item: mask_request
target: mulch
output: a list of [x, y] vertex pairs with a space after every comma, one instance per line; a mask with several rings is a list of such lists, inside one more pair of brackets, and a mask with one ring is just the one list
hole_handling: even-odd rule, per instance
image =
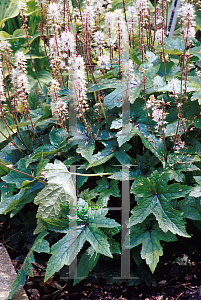
[[[51, 300], [55, 299], [62, 300], [86, 300], [88, 299], [95, 300], [107, 299], [118, 300], [180, 300], [184, 299], [191, 300], [201, 300], [201, 266], [200, 251], [198, 243], [200, 238], [199, 235], [186, 244], [186, 240], [181, 240], [180, 243], [169, 243], [166, 249], [164, 247], [164, 256], [161, 258], [153, 276], [150, 273], [147, 266], [145, 264], [145, 270], [151, 277], [142, 281], [137, 286], [133, 285], [132, 280], [123, 281], [121, 280], [112, 280], [113, 276], [112, 272], [119, 269], [119, 260], [111, 260], [111, 265], [108, 260], [100, 262], [99, 267], [95, 268], [89, 276], [73, 287], [73, 279], [64, 279], [61, 272], [51, 277], [48, 281], [44, 283], [44, 278], [46, 266], [45, 264], [46, 254], [38, 254], [37, 261], [33, 266], [33, 271], [34, 277], [28, 277], [25, 284], [25, 290], [30, 300]], [[33, 230], [27, 226], [23, 227], [26, 231], [22, 234], [22, 228], [19, 221], [19, 231], [17, 227], [17, 219], [13, 219], [11, 224], [11, 219], [5, 218], [0, 218], [0, 242], [4, 244], [11, 258], [16, 271], [20, 269], [28, 250], [25, 246], [25, 240], [31, 246], [35, 238], [35, 235], [32, 242], [31, 233], [28, 238], [28, 232]], [[178, 258], [178, 254], [185, 250], [186, 254]], [[12, 230], [15, 223], [17, 230]], [[194, 252], [190, 249], [195, 249], [198, 248]], [[100, 270], [105, 269], [105, 273]], [[180, 248], [177, 250], [178, 244]], [[177, 259], [173, 259], [173, 255]], [[24, 236], [24, 241], [21, 236]]]

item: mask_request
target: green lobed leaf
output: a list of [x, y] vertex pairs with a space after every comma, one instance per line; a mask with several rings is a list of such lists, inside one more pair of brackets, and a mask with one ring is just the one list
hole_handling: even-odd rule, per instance
[[[37, 213], [37, 218], [41, 217], [46, 219], [57, 218], [61, 215], [61, 209], [60, 204], [68, 205], [72, 199], [75, 203], [76, 199], [76, 190], [72, 179], [71, 174], [63, 163], [57, 160], [55, 160], [54, 164], [48, 163], [44, 169], [45, 177], [48, 181], [48, 185], [44, 186], [46, 187], [40, 191], [34, 200], [35, 205], [39, 205]], [[35, 232], [44, 229], [39, 222], [39, 226]]]
[[129, 226], [135, 225], [142, 222], [151, 214], [153, 214], [158, 222], [160, 228], [165, 232], [170, 231], [174, 234], [177, 234], [186, 237], [190, 237], [187, 233], [185, 229], [185, 225], [181, 213], [173, 208], [169, 200], [178, 198], [183, 197], [190, 192], [191, 188], [187, 186], [178, 183], [167, 185], [169, 177], [166, 173], [159, 174], [157, 170], [153, 172], [149, 178], [143, 178], [131, 187], [131, 193], [135, 193], [136, 196], [140, 197], [140, 199], [135, 207], [133, 208], [132, 213], [130, 220]]
[[108, 202], [111, 196], [119, 198], [121, 197], [120, 191], [116, 181], [111, 181], [111, 183], [109, 183], [107, 179], [104, 176], [103, 178], [97, 181], [98, 186], [94, 189], [94, 191], [99, 193], [98, 199], [96, 203], [98, 206], [103, 207], [107, 206], [108, 204]]
[[154, 273], [156, 267], [158, 262], [159, 262], [159, 257], [163, 255], [163, 249], [160, 243], [160, 240], [171, 242], [169, 241], [175, 241], [178, 239], [170, 232], [169, 231], [165, 233], [161, 231], [158, 227], [159, 226], [154, 226], [150, 228], [150, 224], [148, 227], [146, 223], [147, 222], [145, 222], [140, 225], [138, 225], [132, 226], [130, 230], [127, 234], [125, 238], [124, 247], [131, 249], [131, 248], [136, 247], [141, 244], [142, 244], [141, 252], [140, 252], [142, 259], [145, 259], [147, 264], [150, 268], [151, 272]]
[[112, 92], [106, 96], [105, 95], [104, 101], [104, 105], [105, 103], [106, 109], [112, 110], [110, 109], [113, 109], [115, 107], [121, 107], [122, 105], [122, 94], [125, 90], [126, 92], [126, 87], [123, 88], [123, 92], [122, 89], [122, 87], [119, 87], [117, 88]]
[[95, 266], [97, 264], [100, 254], [95, 251], [93, 247], [89, 247], [82, 255], [77, 267], [77, 276], [74, 280], [73, 285], [75, 285], [78, 283], [88, 275]]
[[46, 219], [39, 217], [42, 222], [47, 228], [47, 229], [54, 230], [58, 230], [56, 229], [61, 230], [68, 229], [69, 227], [69, 220], [67, 219], [61, 218], [63, 219], [58, 219], [54, 218], [50, 219]]
[[[201, 186], [199, 186], [199, 192], [197, 193], [197, 197], [193, 196], [192, 194], [192, 197], [190, 192], [189, 196], [179, 202], [179, 207], [182, 211], [184, 213], [184, 217], [189, 219], [194, 220], [201, 221], [201, 208], [200, 204], [199, 193], [201, 196]], [[195, 191], [194, 189], [193, 191]]]
[[45, 278], [44, 280], [46, 281], [53, 275], [57, 272], [65, 265], [70, 265], [77, 255], [83, 246], [86, 240], [85, 226], [83, 225], [82, 225], [78, 227], [73, 227], [68, 230], [66, 235], [56, 243], [52, 246], [50, 252], [51, 256], [47, 264], [46, 275], [45, 273]]
[[[21, 173], [15, 171], [11, 171], [10, 173], [5, 176], [2, 177], [3, 180], [8, 183], [16, 184], [17, 187], [20, 188], [24, 182], [30, 182], [34, 180], [34, 179]], [[21, 171], [30, 175], [32, 175], [31, 173], [31, 169], [30, 167], [26, 167], [27, 160], [23, 158], [21, 159], [20, 159], [18, 163], [18, 167], [17, 170]]]
[[123, 131], [118, 132], [116, 136], [117, 136], [117, 140], [120, 148], [124, 143], [125, 143], [130, 140], [133, 136], [138, 135], [139, 135], [142, 141], [142, 142], [146, 148], [152, 151], [155, 155], [157, 157], [161, 160], [163, 159], [164, 150], [164, 146], [162, 141], [153, 134], [150, 132], [149, 127], [148, 125], [142, 124], [138, 124], [137, 126], [131, 127], [130, 132], [124, 134]]
[[104, 164], [106, 162], [112, 158], [115, 154], [115, 149], [111, 148], [110, 146], [106, 146], [103, 150], [98, 152], [98, 153], [91, 156], [91, 160], [88, 166], [87, 165], [87, 169]]
[[0, 214], [4, 214], [9, 206], [12, 202], [21, 198], [22, 198], [25, 192], [25, 189], [21, 189], [18, 194], [13, 195], [14, 187], [15, 186], [11, 184], [7, 185], [7, 183], [3, 182], [0, 183], [1, 191], [1, 195], [0, 210]]
[[107, 242], [107, 237], [100, 229], [93, 227], [89, 224], [85, 231], [86, 233], [86, 239], [92, 246], [95, 250], [95, 251], [104, 255], [112, 258], [113, 257], [110, 250], [110, 245], [108, 241]]
[[58, 148], [65, 142], [68, 137], [68, 134], [66, 130], [62, 128], [53, 128], [50, 133], [49, 136], [51, 144], [56, 148]]

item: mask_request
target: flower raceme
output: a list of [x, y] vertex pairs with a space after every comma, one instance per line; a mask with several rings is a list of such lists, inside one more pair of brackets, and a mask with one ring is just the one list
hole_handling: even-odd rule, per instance
[[195, 10], [192, 4], [185, 2], [186, 3], [182, 3], [181, 7], [180, 7], [178, 15], [179, 15], [181, 19], [180, 18], [181, 29], [180, 31], [183, 37], [186, 38], [194, 38], [195, 36], [195, 24], [196, 26], [195, 19], [196, 15], [195, 14]]
[[11, 82], [13, 87], [14, 95], [13, 102], [12, 104], [15, 111], [18, 111], [18, 107], [21, 103], [23, 109], [24, 116], [26, 116], [29, 110], [29, 104], [27, 99], [28, 87], [28, 80], [26, 66], [26, 58], [23, 52], [21, 51], [17, 51], [15, 55], [16, 60], [15, 63], [15, 68], [12, 69], [11, 78]]
[[74, 82], [74, 86], [76, 97], [79, 112], [78, 115], [80, 117], [84, 116], [83, 115], [89, 108], [87, 101], [87, 95], [86, 93], [87, 89], [86, 85], [87, 85], [85, 73], [85, 67], [83, 58], [79, 55], [79, 56], [75, 58], [75, 63], [74, 76], [73, 80]]

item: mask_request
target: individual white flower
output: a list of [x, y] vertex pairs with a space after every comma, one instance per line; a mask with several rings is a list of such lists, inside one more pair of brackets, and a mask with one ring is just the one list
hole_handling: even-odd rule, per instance
[[183, 104], [180, 102], [178, 104], [177, 102], [177, 107], [178, 109], [182, 107]]

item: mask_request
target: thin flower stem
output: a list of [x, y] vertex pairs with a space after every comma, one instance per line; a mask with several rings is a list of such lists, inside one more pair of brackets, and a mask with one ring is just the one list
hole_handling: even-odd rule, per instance
[[143, 82], [144, 80], [143, 84], [144, 82], [144, 97], [146, 112], [149, 125], [149, 128], [152, 133], [152, 131], [150, 121], [147, 107], [146, 96], [146, 88], [145, 83], [146, 79], [144, 78]]
[[12, 171], [25, 175], [28, 177], [29, 177], [38, 181], [44, 184], [45, 185], [49, 184], [48, 183], [41, 179], [26, 173], [13, 168], [14, 167], [9, 167], [9, 166], [1, 162], [0, 161], [0, 165], [1, 165], [11, 170]]

